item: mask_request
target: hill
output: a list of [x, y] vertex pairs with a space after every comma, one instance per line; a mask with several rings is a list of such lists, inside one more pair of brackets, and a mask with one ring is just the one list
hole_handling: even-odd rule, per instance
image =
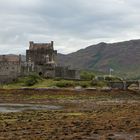
[[121, 76], [128, 78], [138, 78], [140, 75], [140, 40], [129, 40], [131, 41], [127, 41], [115, 43], [105, 43], [103, 42], [96, 45], [92, 45], [87, 47], [87, 48], [79, 50], [76, 52], [68, 54], [69, 55], [58, 54], [58, 63], [61, 65], [68, 65], [72, 67], [73, 68], [75, 68], [87, 70], [95, 70], [104, 72], [108, 73], [110, 68], [114, 69], [114, 72], [112, 72], [116, 75]]

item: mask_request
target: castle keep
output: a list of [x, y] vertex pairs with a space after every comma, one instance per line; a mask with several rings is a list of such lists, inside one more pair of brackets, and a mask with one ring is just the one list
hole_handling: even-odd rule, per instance
[[56, 58], [57, 52], [58, 51], [54, 50], [53, 45], [53, 41], [50, 42], [52, 43], [38, 43], [30, 42], [29, 50], [26, 50], [26, 61], [28, 62], [32, 61], [30, 62], [34, 62], [35, 65], [44, 65], [44, 64], [46, 65], [51, 64], [55, 65], [56, 61]]
[[10, 82], [20, 76], [27, 76], [32, 73], [36, 73], [45, 78], [54, 78], [73, 79], [78, 79], [80, 78], [79, 73], [77, 70], [69, 69], [68, 67], [58, 66], [57, 65], [57, 52], [58, 51], [54, 50], [53, 41], [50, 42], [52, 43], [35, 43], [31, 41], [29, 44], [29, 48], [30, 49], [26, 50], [26, 61], [22, 61], [21, 59], [21, 55], [17, 56], [6, 56], [4, 55], [0, 56], [0, 83], [9, 82]]
[[24, 66], [23, 64], [23, 72], [24, 74], [28, 74], [32, 72], [36, 72], [37, 73], [41, 76], [45, 77], [46, 78], [51, 78], [55, 77], [56, 58], [57, 52], [58, 51], [54, 50], [53, 45], [53, 41], [50, 43], [38, 43], [30, 42], [29, 49], [30, 50], [26, 50], [26, 61]]

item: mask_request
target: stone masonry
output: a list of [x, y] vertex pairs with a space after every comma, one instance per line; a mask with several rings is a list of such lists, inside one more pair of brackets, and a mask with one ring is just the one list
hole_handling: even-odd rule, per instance
[[23, 73], [25, 73], [29, 74], [31, 72], [35, 72], [42, 76], [46, 78], [55, 78], [72, 79], [79, 79], [79, 76], [78, 71], [69, 69], [68, 67], [58, 66], [57, 67], [57, 62], [56, 58], [57, 56], [57, 52], [58, 51], [54, 50], [53, 44], [54, 44], [52, 40], [51, 43], [35, 43], [31, 41], [29, 45], [29, 50], [26, 50], [26, 61]]
[[0, 58], [0, 83], [5, 83], [13, 81], [19, 76], [20, 76], [21, 70], [21, 58], [20, 54], [19, 56], [14, 56], [10, 55], [12, 56], [1, 55]]
[[32, 40], [29, 44], [29, 48], [30, 49], [26, 50], [26, 60], [25, 62], [21, 61], [21, 55], [17, 56], [12, 55], [14, 56], [1, 55], [0, 58], [0, 83], [5, 83], [13, 81], [18, 77], [21, 76], [27, 76], [32, 73], [36, 73], [41, 76], [45, 78], [53, 78], [72, 79], [78, 79], [80, 78], [79, 73], [79, 71], [72, 69], [67, 68], [69, 67], [57, 66], [57, 59], [56, 61], [57, 56], [57, 52], [58, 51], [54, 50], [53, 44], [54, 44], [52, 40], [51, 43], [34, 43]]

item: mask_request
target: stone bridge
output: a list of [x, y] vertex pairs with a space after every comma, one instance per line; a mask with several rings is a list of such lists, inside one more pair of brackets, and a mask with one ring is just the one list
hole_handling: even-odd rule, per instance
[[116, 88], [117, 89], [127, 90], [132, 84], [135, 84], [138, 88], [140, 91], [140, 80], [136, 80], [138, 81], [112, 81], [108, 82], [109, 86], [110, 87], [114, 89]]

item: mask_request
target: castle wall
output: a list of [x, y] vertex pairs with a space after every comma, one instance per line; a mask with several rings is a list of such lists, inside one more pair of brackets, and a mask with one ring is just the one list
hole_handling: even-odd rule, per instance
[[55, 56], [57, 52], [53, 50], [39, 49], [37, 50], [27, 50], [26, 53], [26, 61], [29, 62], [29, 61], [33, 62], [37, 65], [43, 65], [48, 63], [49, 62], [55, 62], [56, 61], [56, 57]]
[[68, 67], [55, 67], [55, 77], [67, 79], [80, 79], [80, 75], [78, 70], [69, 69]]
[[38, 43], [30, 42], [29, 50], [26, 50], [26, 59], [28, 72], [26, 73], [32, 72], [32, 70], [33, 68], [31, 68], [32, 66], [29, 64], [34, 63], [34, 71], [35, 72], [40, 75], [46, 78], [55, 78], [55, 77], [67, 79], [78, 79], [80, 78], [79, 73], [77, 70], [73, 70], [68, 68], [69, 67], [60, 67], [56, 66], [56, 59], [57, 51], [54, 50], [53, 45], [53, 41], [50, 43]]
[[48, 63], [49, 62], [55, 62], [56, 60], [57, 51], [53, 49], [53, 41], [50, 43], [38, 43], [30, 42], [29, 50], [26, 50], [26, 61], [29, 62], [29, 61], [34, 62], [35, 65], [43, 65]]
[[0, 61], [0, 83], [3, 83], [10, 82], [14, 80], [19, 76], [20, 76], [20, 72], [21, 68], [20, 64], [17, 62], [8, 62]]
[[35, 72], [41, 76], [43, 76], [45, 78], [54, 78], [55, 76], [55, 67], [50, 65], [46, 65], [42, 66], [43, 65], [38, 65], [36, 66], [35, 67]]
[[22, 63], [21, 60], [21, 56], [19, 56], [19, 58], [10, 57], [4, 56], [6, 55], [0, 56], [0, 83], [10, 82], [14, 80], [19, 76], [27, 76], [32, 73], [36, 73], [46, 78], [55, 78], [55, 77], [67, 79], [78, 79], [80, 78], [79, 73], [77, 70], [73, 70], [68, 68], [69, 67], [60, 67], [56, 66], [56, 58], [57, 52], [53, 47], [53, 41], [50, 43], [38, 43], [30, 42], [29, 50], [26, 50], [26, 62]]

